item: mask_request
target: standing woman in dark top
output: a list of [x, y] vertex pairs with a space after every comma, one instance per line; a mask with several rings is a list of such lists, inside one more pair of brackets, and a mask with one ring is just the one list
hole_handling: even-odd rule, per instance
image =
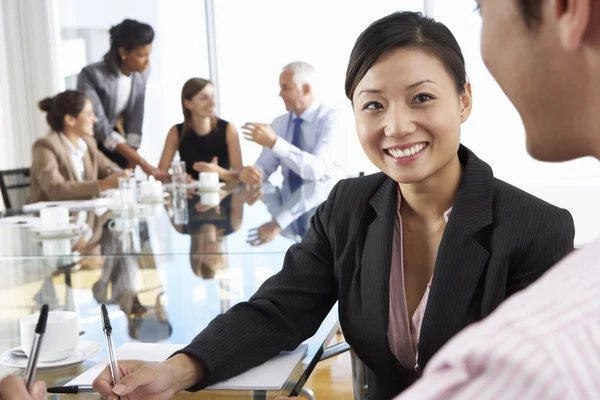
[[97, 120], [94, 126], [94, 134], [100, 150], [110, 159], [122, 168], [140, 166], [146, 174], [164, 180], [168, 175], [151, 165], [136, 152], [141, 143], [146, 85], [149, 73], [148, 68], [154, 34], [154, 30], [150, 25], [133, 20], [127, 19], [110, 29], [110, 49], [102, 61], [84, 67], [78, 77], [77, 89], [85, 94], [92, 103]]
[[173, 126], [169, 131], [159, 165], [160, 170], [167, 172], [176, 152], [179, 151], [180, 159], [186, 163], [187, 173], [196, 181], [199, 176], [199, 172], [218, 172], [220, 180], [225, 181], [236, 180], [242, 165], [241, 149], [237, 130], [233, 124], [219, 118], [215, 115], [214, 88], [213, 84], [205, 79], [197, 78], [191, 78], [183, 85], [181, 97], [184, 122]]

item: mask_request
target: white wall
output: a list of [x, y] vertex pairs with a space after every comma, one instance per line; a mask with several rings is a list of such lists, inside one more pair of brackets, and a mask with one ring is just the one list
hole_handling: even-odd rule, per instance
[[[355, 130], [353, 113], [344, 93], [344, 78], [351, 50], [360, 33], [375, 20], [399, 9], [421, 11], [423, 7], [423, 0], [382, 0], [367, 2], [363, 0], [339, 1], [306, 0], [300, 1], [264, 0], [220, 0], [215, 2], [216, 26], [219, 78], [222, 117], [240, 126], [246, 121], [269, 122], [286, 111], [279, 96], [278, 78], [282, 67], [290, 61], [301, 60], [312, 63], [319, 72], [321, 100], [339, 109], [344, 125], [345, 136], [344, 145], [339, 149], [352, 164], [347, 166], [354, 171], [375, 171], [375, 167], [369, 162], [360, 147]], [[243, 141], [244, 163], [253, 163], [260, 153], [261, 148], [255, 144]]]

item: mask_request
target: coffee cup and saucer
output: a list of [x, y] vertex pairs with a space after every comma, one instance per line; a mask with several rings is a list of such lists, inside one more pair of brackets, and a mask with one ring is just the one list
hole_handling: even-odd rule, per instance
[[[48, 315], [46, 328], [39, 355], [38, 369], [45, 370], [59, 370], [73, 367], [98, 354], [102, 349], [102, 345], [97, 342], [80, 339], [79, 322], [77, 313], [68, 311], [51, 311]], [[23, 369], [27, 367], [29, 354], [31, 350], [39, 314], [32, 314], [20, 319], [21, 345], [5, 352], [0, 355], [0, 364], [9, 367]], [[25, 356], [17, 356], [19, 350], [25, 353]]]
[[219, 176], [217, 172], [200, 172], [199, 177], [198, 192], [218, 192], [227, 184], [223, 182], [219, 182]]

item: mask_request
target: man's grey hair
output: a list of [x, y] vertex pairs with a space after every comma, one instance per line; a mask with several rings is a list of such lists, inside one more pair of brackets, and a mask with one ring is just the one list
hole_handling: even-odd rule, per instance
[[313, 93], [317, 90], [317, 83], [318, 78], [317, 73], [314, 67], [310, 64], [306, 62], [302, 61], [295, 61], [290, 63], [283, 67], [282, 71], [290, 70], [294, 72], [293, 80], [297, 87], [299, 91], [302, 91], [302, 86], [307, 83], [310, 86]]

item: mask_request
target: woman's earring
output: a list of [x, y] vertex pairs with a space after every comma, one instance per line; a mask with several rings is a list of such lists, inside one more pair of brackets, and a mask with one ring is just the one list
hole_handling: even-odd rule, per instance
[[126, 59], [126, 56], [123, 55], [122, 57], [121, 55], [121, 59], [124, 60]]

